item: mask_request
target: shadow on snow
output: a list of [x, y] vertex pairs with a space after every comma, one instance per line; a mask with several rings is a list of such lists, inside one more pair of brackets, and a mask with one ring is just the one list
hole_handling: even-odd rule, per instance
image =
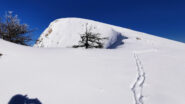
[[119, 46], [124, 44], [123, 40], [126, 39], [128, 39], [128, 37], [126, 37], [121, 34], [120, 33], [117, 37], [117, 38], [116, 42], [108, 47], [108, 49], [114, 49], [118, 47]]

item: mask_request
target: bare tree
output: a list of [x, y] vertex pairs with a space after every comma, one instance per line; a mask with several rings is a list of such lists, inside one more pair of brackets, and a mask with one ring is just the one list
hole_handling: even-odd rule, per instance
[[86, 30], [84, 34], [81, 34], [81, 40], [79, 41], [79, 45], [75, 45], [72, 47], [76, 48], [81, 47], [85, 47], [86, 49], [91, 48], [103, 48], [103, 40], [107, 39], [109, 38], [104, 37], [106, 38], [101, 38], [100, 36], [102, 35], [99, 33], [94, 33], [90, 30], [92, 30], [92, 25], [89, 29], [87, 25], [89, 24], [86, 24]]
[[32, 40], [30, 36], [30, 33], [34, 31], [29, 30], [28, 25], [26, 24], [20, 24], [20, 20], [19, 20], [17, 15], [13, 15], [13, 13], [12, 12], [8, 12], [4, 17], [4, 19], [1, 18], [0, 21], [0, 38], [1, 38], [8, 41], [23, 45], [28, 45], [28, 41], [29, 42]]

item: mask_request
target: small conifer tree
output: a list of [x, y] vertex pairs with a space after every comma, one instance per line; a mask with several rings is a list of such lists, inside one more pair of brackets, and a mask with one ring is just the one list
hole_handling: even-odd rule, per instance
[[89, 29], [87, 25], [89, 24], [86, 24], [86, 29], [85, 33], [81, 34], [81, 40], [79, 41], [79, 45], [75, 45], [72, 47], [76, 48], [81, 47], [85, 47], [86, 49], [91, 48], [103, 48], [103, 40], [107, 39], [109, 38], [101, 38], [101, 34], [99, 33], [94, 33], [90, 30], [92, 30], [92, 25]]

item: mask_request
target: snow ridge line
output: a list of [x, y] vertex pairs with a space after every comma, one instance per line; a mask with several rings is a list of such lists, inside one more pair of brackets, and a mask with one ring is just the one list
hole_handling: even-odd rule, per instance
[[143, 97], [144, 97], [143, 94], [143, 86], [146, 78], [143, 66], [141, 61], [135, 51], [134, 54], [134, 58], [136, 63], [137, 69], [137, 74], [138, 72], [137, 78], [134, 84], [131, 89], [134, 95], [135, 104], [144, 104]]

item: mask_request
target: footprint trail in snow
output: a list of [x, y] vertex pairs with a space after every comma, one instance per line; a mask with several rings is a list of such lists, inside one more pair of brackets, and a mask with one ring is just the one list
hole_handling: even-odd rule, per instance
[[138, 72], [137, 78], [133, 86], [132, 85], [132, 89], [131, 89], [134, 95], [135, 104], [144, 104], [143, 99], [144, 95], [143, 97], [143, 87], [145, 80], [146, 76], [145, 78], [145, 74], [142, 63], [141, 62], [141, 61], [136, 53], [134, 51], [134, 58], [136, 63], [137, 69], [137, 74]]

